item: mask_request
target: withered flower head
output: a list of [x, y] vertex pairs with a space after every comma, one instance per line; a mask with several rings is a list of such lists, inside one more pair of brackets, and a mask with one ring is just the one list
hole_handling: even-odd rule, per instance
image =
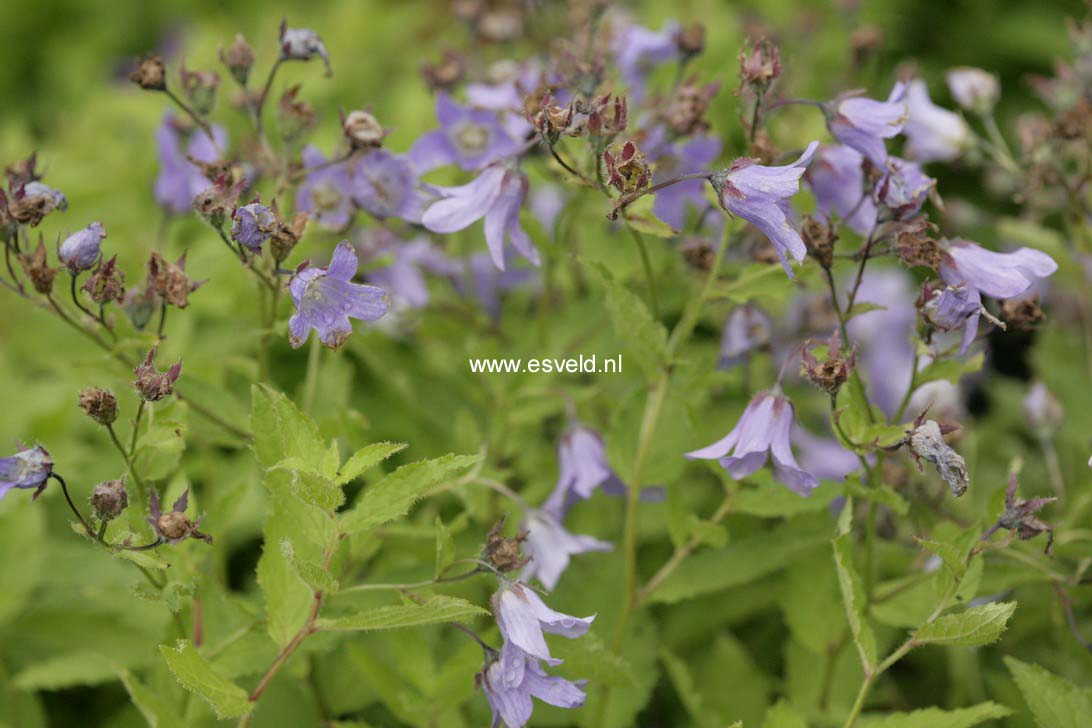
[[1051, 554], [1053, 543], [1053, 527], [1037, 517], [1036, 513], [1046, 505], [1058, 500], [1054, 497], [1038, 498], [1027, 500], [1017, 497], [1016, 493], [1018, 485], [1016, 473], [1012, 471], [1005, 494], [1005, 511], [995, 524], [982, 535], [981, 540], [985, 540], [1001, 528], [1014, 532], [1020, 540], [1030, 540], [1043, 533], [1049, 534], [1045, 550], [1047, 554]]
[[130, 74], [130, 80], [146, 90], [152, 90], [161, 91], [166, 89], [166, 69], [159, 55], [150, 55], [140, 60], [136, 70]]
[[841, 349], [841, 340], [839, 332], [835, 330], [826, 343], [827, 351], [825, 358], [821, 361], [810, 351], [815, 342], [809, 339], [802, 350], [801, 359], [801, 373], [814, 385], [832, 396], [836, 395], [840, 388], [847, 380], [855, 365], [855, 349], [844, 355]]
[[51, 267], [48, 262], [46, 247], [40, 234], [38, 245], [31, 254], [20, 254], [19, 260], [34, 288], [38, 293], [47, 294], [51, 292], [54, 279], [60, 269]]
[[699, 22], [694, 22], [678, 30], [675, 36], [675, 42], [684, 59], [700, 54], [705, 50], [706, 31], [704, 25]]
[[833, 264], [834, 249], [839, 238], [836, 227], [829, 219], [805, 215], [801, 229], [801, 236], [809, 253], [823, 268], [830, 269]]
[[909, 220], [890, 223], [894, 228], [895, 250], [901, 260], [910, 267], [922, 266], [938, 271], [943, 261], [943, 253], [938, 242], [932, 235], [937, 228], [922, 215]]
[[633, 141], [628, 141], [621, 145], [613, 145], [603, 152], [603, 157], [609, 177], [608, 183], [624, 194], [638, 191], [647, 187], [651, 179], [651, 169], [644, 155]]
[[278, 222], [270, 239], [270, 249], [274, 259], [278, 264], [284, 261], [295, 247], [303, 233], [308, 217], [307, 213], [297, 211], [290, 224], [281, 218], [275, 200], [272, 208]]
[[221, 48], [219, 55], [221, 61], [228, 69], [234, 79], [242, 86], [247, 86], [249, 74], [255, 60], [253, 51], [241, 34], [237, 34], [233, 43], [226, 51]]
[[383, 139], [388, 133], [370, 112], [359, 110], [355, 110], [342, 117], [342, 131], [353, 149], [365, 149], [381, 147]]
[[182, 365], [181, 359], [165, 372], [158, 371], [154, 365], [154, 359], [158, 348], [153, 347], [148, 353], [144, 362], [133, 370], [136, 377], [134, 385], [138, 392], [145, 401], [152, 402], [161, 400], [173, 392], [173, 385], [180, 376]]
[[103, 521], [107, 521], [118, 518], [128, 505], [128, 495], [122, 480], [111, 480], [100, 483], [93, 488], [89, 500], [96, 517]]
[[114, 394], [108, 390], [96, 387], [88, 387], [81, 391], [78, 402], [79, 407], [84, 410], [89, 417], [96, 422], [103, 425], [111, 425], [116, 421], [118, 413], [118, 403]]
[[153, 527], [160, 540], [171, 544], [176, 544], [188, 538], [194, 538], [212, 544], [212, 537], [199, 531], [199, 526], [202, 519], [192, 521], [184, 515], [188, 505], [188, 496], [189, 488], [187, 488], [174, 504], [171, 511], [161, 513], [158, 492], [153, 488], [150, 497], [150, 514], [148, 521]]
[[500, 573], [505, 573], [523, 568], [531, 560], [521, 554], [523, 542], [527, 540], [527, 532], [518, 532], [514, 538], [505, 538], [501, 533], [506, 517], [502, 517], [492, 528], [488, 534], [483, 551], [483, 560], [491, 565]]
[[221, 175], [213, 183], [194, 198], [193, 208], [215, 228], [222, 228], [225, 223], [231, 216], [244, 183], [242, 179], [233, 185], [227, 175]]
[[5, 166], [5, 173], [9, 182], [9, 186], [13, 189], [20, 187], [31, 182], [39, 181], [41, 178], [36, 169], [37, 159], [36, 152], [32, 152], [27, 158]]
[[710, 101], [720, 87], [719, 81], [703, 85], [698, 85], [695, 78], [691, 78], [678, 86], [664, 114], [665, 121], [671, 130], [681, 136], [704, 132], [710, 127], [705, 117]]
[[933, 464], [942, 478], [947, 484], [953, 495], [958, 497], [964, 494], [969, 484], [969, 478], [964, 459], [944, 441], [943, 436], [957, 429], [955, 426], [941, 425], [932, 420], [925, 420], [927, 411], [921, 414], [915, 421], [913, 429], [907, 431], [908, 437], [904, 440], [921, 473], [923, 469], [922, 460]]
[[1008, 324], [1019, 330], [1025, 330], [1033, 328], [1044, 320], [1045, 315], [1040, 307], [1038, 295], [1034, 294], [1025, 297], [1005, 300], [1001, 303], [1002, 319]]
[[422, 65], [420, 73], [431, 90], [449, 90], [461, 81], [465, 73], [465, 63], [462, 55], [454, 51], [449, 50], [444, 53], [442, 60], [434, 64], [427, 63]]
[[739, 53], [741, 88], [750, 88], [760, 94], [768, 90], [781, 74], [781, 67], [779, 49], [775, 44], [764, 38], [754, 44], [748, 52], [746, 48]]
[[185, 253], [174, 263], [170, 263], [157, 251], [153, 251], [148, 263], [148, 271], [147, 284], [148, 288], [160, 296], [165, 302], [178, 308], [184, 308], [188, 306], [188, 295], [201, 286], [203, 282], [193, 281], [185, 272]]
[[124, 273], [117, 268], [116, 255], [107, 260], [100, 261], [94, 272], [82, 285], [82, 289], [87, 292], [92, 300], [96, 303], [103, 305], [113, 301], [122, 302], [125, 294], [124, 283]]

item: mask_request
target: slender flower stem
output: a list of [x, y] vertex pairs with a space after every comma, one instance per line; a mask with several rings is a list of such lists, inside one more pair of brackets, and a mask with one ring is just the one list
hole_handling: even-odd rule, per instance
[[645, 241], [641, 233], [631, 226], [626, 225], [634, 242], [638, 249], [640, 256], [644, 273], [649, 290], [649, 303], [653, 318], [659, 320], [660, 316], [660, 312], [655, 282], [655, 277], [652, 268]]
[[199, 115], [194, 109], [187, 104], [171, 90], [165, 87], [163, 91], [167, 96], [197, 124], [208, 137], [216, 150], [218, 155], [222, 155], [222, 151], [217, 143], [211, 127], [206, 120]]
[[147, 403], [145, 400], [141, 399], [138, 408], [132, 427], [129, 448], [129, 457], [132, 458], [135, 454], [136, 443], [138, 438], [139, 428]]
[[147, 498], [147, 487], [135, 468], [131, 455], [122, 444], [117, 436], [112, 424], [107, 424], [106, 428], [111, 439], [126, 463], [129, 473], [138, 487], [141, 501], [145, 502]]
[[697, 172], [695, 173], [687, 174], [677, 177], [638, 191], [626, 194], [617, 199], [615, 206], [608, 215], [609, 219], [615, 220], [621, 213], [627, 207], [638, 199], [647, 195], [655, 193], [663, 189], [685, 181], [697, 179], [709, 179], [712, 173], [706, 172]]
[[117, 335], [109, 326], [104, 319], [101, 313], [96, 314], [90, 310], [80, 302], [77, 290], [77, 275], [70, 275], [70, 285], [71, 297], [76, 307], [87, 316], [100, 324], [111, 336], [116, 341]]
[[276, 74], [283, 60], [282, 58], [278, 57], [271, 67], [260, 95], [254, 106], [255, 124], [255, 128], [259, 135], [263, 135], [263, 124], [262, 113], [274, 80]]
[[165, 324], [168, 311], [168, 307], [166, 301], [162, 301], [161, 304], [159, 320], [157, 328], [157, 337], [161, 342], [164, 338]]
[[49, 477], [57, 480], [60, 484], [65, 498], [70, 508], [76, 516], [88, 534], [93, 539], [97, 538], [94, 531], [75, 505], [69, 493], [65, 480], [55, 472], [51, 472]]

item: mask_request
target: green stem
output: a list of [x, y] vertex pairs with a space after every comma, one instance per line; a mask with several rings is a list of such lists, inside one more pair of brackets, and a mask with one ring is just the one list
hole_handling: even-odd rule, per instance
[[630, 233], [639, 252], [646, 281], [649, 291], [649, 305], [654, 319], [659, 320], [660, 316], [659, 305], [656, 290], [655, 279], [647, 249], [643, 236], [634, 228], [627, 224], [626, 226]]
[[128, 471], [138, 488], [139, 495], [142, 504], [147, 502], [147, 488], [144, 482], [136, 470], [130, 454], [125, 448], [117, 436], [112, 424], [106, 425], [109, 436], [123, 458], [127, 466]]
[[132, 426], [129, 448], [128, 450], [130, 459], [135, 455], [135, 450], [139, 432], [139, 427], [147, 404], [146, 400], [141, 399], [138, 408], [137, 413]]
[[304, 413], [309, 415], [312, 410], [316, 393], [322, 344], [316, 335], [311, 341], [303, 390], [302, 407]]

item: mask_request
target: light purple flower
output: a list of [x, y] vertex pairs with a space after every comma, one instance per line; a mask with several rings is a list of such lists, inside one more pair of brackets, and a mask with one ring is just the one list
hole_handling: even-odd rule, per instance
[[384, 228], [373, 228], [368, 231], [369, 239], [361, 246], [367, 258], [374, 259], [386, 256], [390, 258], [390, 265], [367, 272], [366, 278], [369, 282], [386, 290], [394, 300], [413, 308], [422, 308], [429, 302], [429, 293], [423, 270], [439, 275], [448, 275], [456, 269], [454, 263], [439, 249], [424, 237], [406, 241], [402, 240]]
[[[707, 168], [720, 155], [722, 144], [718, 138], [710, 136], [696, 136], [689, 139], [677, 141], [647, 155], [649, 160], [655, 162], [652, 183], [656, 184], [680, 176], [699, 172]], [[692, 205], [699, 208], [707, 206], [703, 180], [694, 179], [672, 185], [656, 193], [653, 208], [653, 215], [676, 230], [680, 230], [685, 224], [688, 207]]]
[[48, 452], [38, 444], [32, 448], [24, 449], [9, 457], [0, 458], [0, 500], [13, 488], [28, 489], [37, 489], [33, 497], [37, 498], [44, 488], [52, 472], [53, 462]]
[[[870, 268], [865, 273], [855, 302], [873, 304], [883, 308], [870, 310], [853, 317], [847, 327], [852, 340], [859, 345], [857, 360], [865, 374], [870, 400], [890, 417], [895, 413], [909, 384], [913, 369], [915, 354], [911, 337], [917, 320], [917, 311], [913, 303], [915, 296], [909, 277], [905, 272], [892, 268]], [[845, 286], [853, 286], [851, 277]]]
[[311, 329], [315, 330], [321, 342], [331, 349], [338, 349], [352, 332], [351, 317], [371, 322], [382, 317], [390, 309], [386, 292], [374, 286], [356, 284], [351, 281], [357, 272], [358, 258], [348, 241], [343, 241], [337, 245], [328, 268], [309, 267], [297, 273], [289, 283], [289, 290], [298, 311], [289, 320], [290, 344], [298, 349], [306, 340]]
[[191, 162], [189, 158], [205, 163], [212, 163], [219, 158], [218, 148], [226, 148], [227, 138], [225, 130], [217, 125], [212, 128], [212, 139], [202, 129], [192, 132], [186, 150], [182, 150], [182, 137], [176, 126], [173, 114], [168, 111], [156, 131], [156, 143], [160, 166], [160, 171], [154, 183], [154, 196], [158, 204], [173, 214], [183, 214], [191, 211], [194, 198], [211, 184], [197, 165]]
[[742, 479], [762, 468], [772, 455], [776, 478], [801, 496], [808, 496], [819, 484], [816, 477], [799, 466], [791, 450], [790, 435], [794, 414], [793, 406], [787, 398], [770, 392], [759, 392], [749, 403], [736, 426], [722, 439], [708, 446], [686, 454], [689, 459], [716, 459], [733, 479]]
[[988, 113], [998, 101], [1000, 94], [1000, 85], [996, 76], [981, 69], [972, 67], [956, 67], [949, 70], [945, 76], [950, 90], [957, 103], [964, 109], [980, 113]]
[[676, 35], [678, 31], [678, 24], [673, 21], [668, 21], [660, 31], [654, 31], [623, 18], [618, 21], [614, 28], [611, 46], [620, 75], [627, 85], [631, 103], [635, 104], [642, 99], [645, 93], [645, 82], [647, 74], [658, 66], [679, 56]]
[[280, 31], [281, 50], [280, 55], [280, 60], [296, 60], [307, 61], [316, 56], [320, 57], [324, 62], [327, 77], [333, 74], [327, 51], [321, 39], [315, 31], [309, 29], [295, 28], [288, 28], [286, 24], [282, 23]]
[[836, 140], [858, 151], [878, 167], [883, 167], [888, 157], [884, 140], [895, 136], [901, 132], [908, 117], [908, 108], [905, 100], [906, 88], [902, 82], [897, 82], [887, 100], [883, 102], [854, 95], [843, 95], [824, 106], [828, 129]]
[[800, 262], [806, 256], [806, 248], [792, 221], [789, 199], [799, 191], [799, 181], [819, 145], [814, 140], [797, 161], [790, 165], [772, 167], [755, 164], [751, 159], [736, 160], [729, 169], [713, 174], [710, 180], [725, 210], [753, 224], [770, 239], [787, 274], [794, 277], [785, 254]]
[[100, 222], [93, 222], [85, 228], [74, 233], [66, 238], [61, 244], [58, 251], [58, 258], [66, 267], [69, 272], [74, 275], [94, 267], [101, 255], [101, 242], [106, 236], [106, 231]]
[[572, 682], [560, 677], [547, 675], [542, 669], [538, 660], [528, 655], [510, 642], [505, 642], [499, 654], [493, 653], [484, 669], [477, 675], [476, 680], [486, 694], [492, 713], [492, 727], [522, 728], [531, 718], [533, 707], [532, 696], [548, 704], [564, 708], [573, 708], [583, 706], [586, 695], [582, 688], [583, 681]]
[[509, 135], [496, 112], [459, 105], [444, 92], [439, 92], [436, 101], [436, 115], [441, 127], [424, 135], [415, 142], [409, 153], [409, 158], [418, 173], [423, 174], [441, 166], [455, 164], [467, 171], [477, 170], [508, 157], [514, 156], [520, 150], [520, 144]]
[[628, 487], [615, 473], [608, 462], [603, 439], [593, 429], [580, 425], [575, 425], [562, 434], [558, 444], [559, 477], [557, 485], [542, 507], [560, 521], [576, 501], [589, 499], [599, 486], [608, 494], [623, 495], [628, 492]]
[[836, 439], [816, 436], [797, 425], [792, 428], [791, 439], [797, 450], [799, 462], [804, 470], [821, 480], [844, 481], [847, 476], [861, 467], [860, 459], [852, 452], [843, 447]]
[[875, 189], [875, 199], [896, 219], [902, 220], [913, 216], [919, 211], [928, 197], [932, 194], [936, 184], [936, 180], [926, 175], [918, 164], [892, 156], [887, 159], [887, 170]]
[[301, 151], [305, 169], [311, 170], [297, 192], [296, 201], [297, 209], [308, 214], [326, 228], [334, 230], [342, 230], [348, 226], [352, 215], [352, 203], [349, 192], [350, 182], [349, 171], [345, 163], [327, 165], [327, 159], [318, 148], [309, 145]]
[[376, 149], [360, 157], [351, 168], [349, 175], [351, 196], [355, 204], [379, 219], [397, 217], [413, 223], [420, 223], [426, 199], [419, 189], [418, 178], [413, 166], [406, 157], [394, 155], [383, 149]]
[[237, 208], [233, 216], [233, 222], [231, 236], [234, 240], [253, 251], [260, 251], [262, 246], [275, 230], [277, 225], [277, 218], [270, 208], [258, 202], [253, 202]]
[[950, 161], [959, 157], [972, 143], [972, 132], [963, 117], [933, 103], [929, 96], [925, 81], [918, 79], [910, 82], [906, 95], [909, 115], [903, 131], [908, 141], [906, 147], [908, 155], [920, 163], [925, 164], [934, 161]]
[[528, 187], [526, 176], [515, 170], [500, 166], [492, 166], [483, 171], [475, 180], [463, 186], [435, 188], [444, 198], [430, 205], [422, 217], [422, 223], [429, 230], [439, 233], [451, 233], [465, 228], [484, 217], [486, 242], [494, 264], [503, 271], [505, 267], [504, 244], [506, 240], [525, 258], [536, 266], [540, 263], [539, 253], [519, 223], [519, 212]]
[[835, 212], [857, 234], [867, 236], [876, 224], [877, 210], [870, 191], [865, 186], [865, 177], [862, 165], [865, 158], [857, 151], [846, 145], [823, 145], [819, 150], [815, 163], [809, 167], [806, 177], [815, 195], [817, 206], [828, 218]]
[[560, 186], [551, 184], [542, 184], [535, 187], [530, 193], [528, 204], [530, 210], [548, 235], [553, 236], [555, 225], [560, 214], [564, 208], [566, 199]]
[[726, 320], [721, 339], [718, 369], [730, 369], [745, 360], [750, 351], [769, 345], [773, 325], [769, 316], [760, 308], [752, 304], [746, 304], [733, 309]]
[[926, 287], [923, 314], [929, 323], [943, 331], [963, 330], [960, 355], [965, 354], [977, 335], [978, 324], [982, 311], [981, 299], [978, 290], [965, 284], [945, 286], [941, 288]]
[[576, 618], [550, 609], [530, 586], [517, 582], [505, 582], [492, 598], [492, 608], [502, 636], [506, 643], [510, 642], [531, 657], [540, 659], [553, 666], [561, 664], [562, 660], [552, 657], [542, 633], [557, 634], [570, 639], [578, 638], [586, 633], [595, 619], [595, 615], [584, 618]]
[[940, 271], [944, 280], [952, 284], [965, 283], [983, 294], [1000, 299], [1012, 298], [1024, 294], [1039, 281], [1053, 274], [1057, 269], [1057, 263], [1047, 254], [1031, 248], [1023, 247], [1009, 253], [999, 253], [988, 250], [970, 241], [959, 239], [947, 241], [946, 256]]
[[610, 551], [614, 548], [611, 543], [599, 540], [590, 536], [573, 534], [566, 530], [562, 524], [549, 510], [529, 510], [522, 528], [528, 532], [524, 550], [531, 559], [521, 576], [521, 580], [528, 581], [532, 578], [537, 578], [547, 590], [553, 590], [561, 575], [569, 564], [572, 556], [597, 551]]
[[33, 180], [23, 185], [22, 190], [23, 197], [32, 199], [42, 197], [48, 197], [53, 210], [66, 211], [68, 206], [68, 201], [66, 196], [61, 192], [39, 181]]
[[488, 254], [481, 251], [455, 263], [456, 270], [453, 276], [453, 284], [460, 295], [473, 297], [477, 300], [488, 315], [493, 319], [499, 319], [501, 312], [501, 295], [516, 288], [526, 285], [537, 278], [537, 273], [530, 269], [513, 267], [513, 258], [511, 254], [506, 255], [506, 269], [498, 269]]

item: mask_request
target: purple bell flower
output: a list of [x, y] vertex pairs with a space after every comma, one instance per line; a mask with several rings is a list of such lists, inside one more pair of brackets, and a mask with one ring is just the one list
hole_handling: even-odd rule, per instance
[[175, 124], [173, 113], [167, 112], [156, 131], [156, 143], [160, 166], [160, 171], [154, 183], [154, 196], [157, 203], [171, 214], [183, 214], [191, 211], [194, 198], [208, 187], [210, 183], [201, 170], [190, 158], [205, 163], [212, 163], [219, 158], [218, 148], [226, 148], [227, 136], [222, 126], [212, 126], [213, 138], [209, 137], [205, 132], [199, 129], [192, 132], [186, 150], [182, 150], [182, 137]]
[[420, 223], [426, 199], [418, 189], [418, 178], [413, 166], [406, 157], [394, 155], [383, 149], [376, 149], [360, 157], [354, 164], [349, 173], [349, 190], [355, 204], [380, 220], [395, 217], [414, 223]]
[[749, 403], [735, 428], [720, 440], [708, 446], [686, 454], [689, 459], [717, 459], [733, 479], [742, 479], [762, 468], [772, 455], [776, 478], [801, 496], [807, 496], [820, 484], [816, 477], [799, 466], [792, 452], [790, 438], [794, 414], [793, 406], [786, 397], [770, 392], [759, 392]]
[[348, 241], [343, 241], [337, 245], [328, 267], [309, 267], [297, 273], [289, 283], [289, 290], [298, 311], [289, 320], [290, 344], [298, 349], [306, 340], [311, 329], [315, 330], [321, 342], [331, 349], [338, 349], [353, 331], [350, 317], [372, 322], [382, 317], [390, 309], [386, 292], [374, 286], [352, 283], [358, 267], [358, 257]]
[[792, 428], [791, 439], [796, 448], [801, 467], [819, 479], [841, 482], [850, 474], [860, 469], [861, 463], [857, 455], [843, 447], [836, 439], [816, 436], [797, 425]]
[[67, 237], [61, 244], [58, 251], [58, 258], [72, 275], [91, 269], [98, 261], [101, 256], [101, 241], [107, 237], [104, 227], [98, 222], [93, 222], [85, 228]]
[[676, 40], [679, 25], [673, 21], [666, 22], [661, 31], [654, 31], [625, 19], [620, 19], [613, 28], [611, 47], [620, 75], [626, 84], [630, 101], [635, 104], [645, 96], [646, 76], [658, 66], [680, 56]]
[[918, 79], [910, 82], [906, 95], [909, 116], [903, 131], [907, 139], [906, 151], [908, 155], [921, 164], [937, 161], [951, 161], [959, 157], [973, 143], [972, 132], [963, 117], [933, 103], [929, 96], [925, 81]]
[[870, 192], [866, 187], [863, 167], [864, 157], [853, 148], [843, 145], [823, 145], [818, 151], [816, 162], [808, 169], [806, 177], [815, 195], [817, 206], [828, 218], [835, 213], [854, 231], [861, 236], [867, 236], [876, 224], [877, 210]]
[[877, 185], [875, 192], [876, 201], [884, 207], [895, 219], [902, 220], [914, 216], [919, 212], [925, 201], [934, 192], [936, 180], [926, 175], [918, 164], [892, 156], [887, 160], [887, 171]]
[[277, 217], [270, 208], [258, 202], [253, 202], [237, 208], [233, 216], [233, 223], [231, 231], [231, 238], [254, 252], [260, 251], [263, 244], [275, 232], [278, 222]]
[[1000, 299], [1012, 298], [1024, 294], [1039, 281], [1053, 274], [1058, 268], [1057, 263], [1047, 254], [1031, 248], [1023, 247], [1009, 253], [999, 253], [988, 250], [970, 241], [959, 239], [947, 241], [946, 255], [940, 271], [944, 280], [951, 284], [965, 283], [983, 294]]
[[528, 581], [532, 578], [537, 578], [547, 590], [553, 590], [561, 575], [567, 567], [573, 555], [599, 551], [612, 551], [613, 544], [584, 535], [575, 535], [566, 530], [558, 518], [548, 510], [529, 510], [523, 527], [527, 532], [525, 552], [531, 559], [521, 575], [521, 580]]
[[799, 181], [819, 145], [817, 141], [813, 141], [797, 161], [790, 165], [772, 167], [759, 165], [750, 159], [737, 159], [728, 169], [712, 174], [710, 181], [719, 196], [722, 207], [728, 212], [753, 224], [770, 239], [787, 274], [793, 278], [786, 254], [799, 262], [806, 256], [806, 248], [799, 233], [792, 224], [789, 199], [799, 191]]
[[572, 682], [560, 677], [546, 675], [538, 660], [528, 655], [510, 642], [504, 642], [500, 654], [492, 653], [486, 666], [476, 677], [476, 681], [486, 694], [492, 713], [492, 728], [521, 728], [530, 720], [533, 709], [533, 696], [548, 704], [564, 708], [575, 708], [583, 705], [586, 697], [582, 687], [584, 681]]
[[477, 170], [518, 153], [521, 145], [509, 135], [496, 112], [459, 105], [447, 93], [439, 92], [436, 101], [436, 115], [441, 127], [424, 135], [415, 142], [408, 155], [418, 173], [423, 174], [439, 167], [454, 164], [467, 171]]
[[562, 660], [551, 657], [543, 632], [555, 634], [571, 639], [578, 638], [586, 633], [595, 619], [595, 615], [585, 618], [576, 618], [550, 609], [532, 588], [519, 582], [505, 582], [492, 598], [493, 611], [505, 643], [511, 643], [530, 656], [544, 661], [551, 666], [561, 665]]
[[422, 237], [405, 242], [384, 228], [373, 228], [368, 231], [368, 239], [357, 248], [363, 250], [366, 260], [387, 257], [392, 261], [387, 266], [369, 271], [366, 275], [367, 281], [387, 291], [395, 302], [399, 302], [411, 308], [421, 308], [427, 305], [430, 297], [423, 270], [438, 275], [446, 275], [455, 271], [455, 264], [430, 241]]
[[606, 492], [613, 495], [624, 495], [629, 488], [615, 473], [607, 460], [604, 441], [596, 431], [581, 425], [575, 425], [562, 434], [558, 444], [559, 478], [557, 485], [542, 507], [560, 521], [576, 501], [589, 499], [599, 486]]
[[492, 260], [498, 269], [505, 270], [504, 244], [506, 240], [525, 258], [537, 267], [540, 262], [539, 253], [519, 223], [519, 212], [528, 187], [526, 176], [515, 170], [500, 166], [492, 166], [483, 171], [475, 180], [463, 186], [435, 188], [444, 198], [430, 205], [422, 217], [422, 224], [435, 233], [449, 233], [464, 229], [481, 218], [485, 217], [485, 237]]
[[853, 95], [842, 95], [824, 106], [828, 129], [837, 141], [855, 149], [867, 158], [876, 166], [882, 168], [888, 159], [884, 140], [895, 136], [901, 132], [908, 117], [908, 109], [905, 101], [906, 89], [905, 84], [897, 82], [888, 99], [884, 102]]
[[769, 345], [773, 324], [769, 316], [760, 308], [752, 304], [745, 304], [732, 310], [727, 319], [722, 334], [718, 364], [719, 370], [732, 368], [744, 361], [751, 351]]
[[302, 158], [305, 168], [310, 170], [297, 192], [296, 201], [296, 209], [307, 213], [324, 227], [334, 230], [343, 230], [348, 226], [352, 216], [352, 201], [349, 194], [350, 176], [346, 163], [327, 165], [327, 159], [318, 148], [309, 145], [302, 150]]
[[[657, 184], [679, 176], [700, 172], [714, 162], [721, 152], [722, 144], [718, 138], [710, 136], [698, 136], [676, 142], [659, 149], [653, 149], [647, 155], [649, 160], [655, 162], [652, 184]], [[704, 182], [698, 178], [672, 185], [656, 193], [652, 214], [675, 230], [681, 230], [685, 224], [688, 206], [702, 208], [708, 205], [704, 196]]]
[[977, 335], [978, 325], [982, 311], [982, 304], [978, 290], [964, 284], [934, 288], [927, 285], [923, 293], [924, 302], [922, 308], [923, 314], [928, 322], [940, 330], [946, 331], [963, 330], [960, 355], [965, 354]]
[[44, 489], [53, 469], [53, 462], [48, 452], [38, 444], [32, 448], [24, 449], [9, 457], [0, 458], [0, 500], [13, 488], [28, 489], [37, 489], [33, 497], [36, 499]]

